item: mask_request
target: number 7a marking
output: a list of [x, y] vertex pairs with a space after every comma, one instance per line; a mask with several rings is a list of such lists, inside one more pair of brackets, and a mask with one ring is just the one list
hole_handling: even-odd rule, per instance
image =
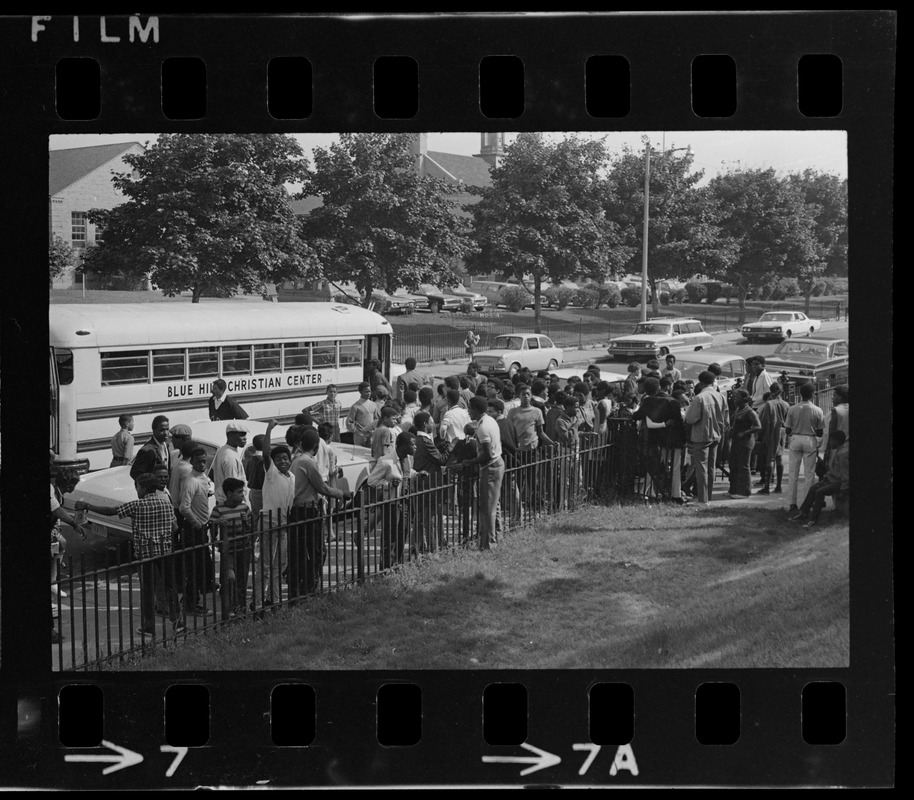
[[573, 746], [573, 750], [578, 751], [591, 751], [578, 771], [579, 776], [583, 776], [587, 771], [597, 756], [602, 746], [591, 743], [575, 743]]

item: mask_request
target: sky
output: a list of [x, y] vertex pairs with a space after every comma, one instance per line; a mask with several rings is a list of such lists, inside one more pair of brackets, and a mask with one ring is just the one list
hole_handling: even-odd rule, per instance
[[[625, 144], [637, 150], [643, 149], [642, 136], [647, 135], [655, 148], [691, 147], [694, 156], [693, 169], [705, 171], [705, 180], [732, 169], [762, 169], [772, 167], [781, 174], [809, 168], [847, 178], [847, 137], [844, 131], [647, 131], [643, 132], [584, 132], [577, 135], [587, 138], [604, 138], [610, 152], [619, 152]], [[140, 133], [136, 134], [83, 134], [50, 136], [49, 148], [53, 150], [129, 141], [153, 141], [157, 134]], [[480, 145], [480, 132], [432, 133], [428, 132], [428, 150], [470, 155], [478, 154]], [[326, 147], [336, 139], [336, 134], [293, 134], [309, 156], [313, 147]], [[517, 134], [505, 133], [506, 143], [510, 143]], [[550, 133], [549, 136], [561, 139], [564, 133]]]

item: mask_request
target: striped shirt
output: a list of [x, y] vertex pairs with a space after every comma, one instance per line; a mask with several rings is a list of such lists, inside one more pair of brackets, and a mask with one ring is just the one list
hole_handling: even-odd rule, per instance
[[137, 557], [141, 559], [167, 555], [172, 549], [172, 530], [175, 520], [172, 503], [166, 495], [160, 492], [150, 492], [140, 499], [123, 504], [116, 510], [119, 518], [130, 517], [134, 536], [134, 550]]

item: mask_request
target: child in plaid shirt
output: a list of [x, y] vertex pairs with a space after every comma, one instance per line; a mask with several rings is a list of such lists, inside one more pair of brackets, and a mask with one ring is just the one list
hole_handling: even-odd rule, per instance
[[210, 521], [218, 528], [221, 560], [220, 573], [220, 589], [223, 618], [228, 618], [246, 610], [247, 581], [253, 549], [251, 537], [247, 535], [252, 532], [251, 510], [244, 500], [245, 482], [237, 478], [225, 478], [222, 487], [226, 499], [214, 508]]
[[326, 386], [327, 395], [325, 399], [305, 410], [311, 414], [314, 422], [318, 424], [323, 423], [329, 423], [333, 428], [331, 441], [340, 442], [340, 418], [342, 414], [342, 406], [336, 399], [338, 390], [336, 385], [331, 383]]

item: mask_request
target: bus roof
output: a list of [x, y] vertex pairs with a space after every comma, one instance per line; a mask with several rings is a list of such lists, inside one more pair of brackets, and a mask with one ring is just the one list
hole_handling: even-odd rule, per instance
[[49, 306], [50, 345], [59, 347], [72, 348], [171, 345], [195, 342], [269, 341], [284, 339], [336, 338], [358, 334], [384, 334], [392, 331], [389, 321], [376, 313], [357, 306], [334, 303], [277, 303], [223, 300], [197, 303], [53, 304]]

